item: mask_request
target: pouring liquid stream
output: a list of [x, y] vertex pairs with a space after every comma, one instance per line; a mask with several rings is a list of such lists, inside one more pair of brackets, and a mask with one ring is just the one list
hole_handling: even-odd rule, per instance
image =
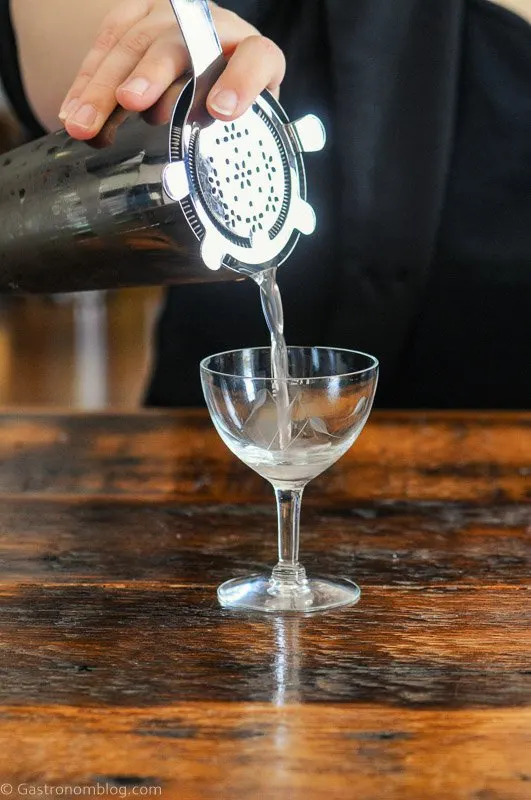
[[263, 313], [271, 335], [271, 366], [273, 382], [273, 392], [277, 413], [278, 437], [278, 446], [280, 450], [286, 449], [291, 442], [290, 402], [287, 381], [289, 376], [288, 367], [288, 353], [284, 335], [284, 318], [281, 295], [276, 278], [276, 268], [259, 273], [255, 279], [259, 286]]

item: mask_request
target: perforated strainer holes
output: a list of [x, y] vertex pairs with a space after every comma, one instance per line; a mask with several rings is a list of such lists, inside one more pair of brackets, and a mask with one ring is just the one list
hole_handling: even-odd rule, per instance
[[[241, 139], [242, 135], [249, 136], [249, 129], [244, 127], [243, 131], [243, 135], [241, 129], [237, 129], [235, 121], [232, 123], [224, 125], [224, 132], [226, 135], [222, 137], [223, 143], [228, 143], [230, 139], [230, 141], [234, 141], [237, 139]], [[221, 138], [216, 138], [216, 144], [221, 144]]]
[[[211, 191], [214, 196], [218, 196], [222, 201], [224, 197], [224, 193], [221, 187], [221, 182], [219, 178], [217, 169], [213, 166], [214, 162], [214, 158], [209, 156], [209, 160], [212, 166], [212, 174], [208, 176], [208, 180], [211, 185]], [[226, 204], [222, 204], [227, 207]]]
[[198, 138], [194, 161], [195, 171], [203, 198], [215, 221], [238, 238], [249, 241], [252, 234], [262, 231], [268, 232], [280, 226], [284, 200], [287, 192], [286, 177], [283, 161], [286, 157], [273, 132], [259, 114], [252, 111], [239, 120], [231, 123], [218, 122], [202, 130]]
[[[232, 157], [225, 157], [225, 165], [229, 173], [225, 178], [225, 183], [229, 187], [233, 184], [242, 191], [252, 187], [251, 178], [253, 174], [251, 166], [252, 153], [250, 149], [243, 153], [237, 143], [239, 139], [250, 137], [249, 128], [245, 127], [241, 130], [237, 130], [236, 123], [224, 125], [223, 131], [225, 136], [216, 138], [216, 145], [234, 143], [232, 149]], [[237, 223], [243, 221], [242, 215], [236, 212], [234, 208], [230, 209], [227, 203], [222, 204], [225, 209], [224, 220], [232, 229], [236, 229]], [[252, 221], [257, 222], [256, 215], [245, 217], [245, 223], [250, 225]], [[239, 194], [234, 194], [233, 201], [236, 206], [240, 203]], [[249, 201], [249, 208], [253, 207], [253, 201]], [[214, 159], [209, 156], [209, 160], [213, 165]], [[252, 226], [254, 232], [257, 226]], [[219, 194], [223, 198], [221, 190]]]

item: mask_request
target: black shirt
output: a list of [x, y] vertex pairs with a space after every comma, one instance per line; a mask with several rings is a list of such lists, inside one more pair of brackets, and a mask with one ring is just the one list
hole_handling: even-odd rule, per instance
[[489, 0], [470, 0], [467, 10], [453, 151], [437, 243], [426, 290], [419, 303], [419, 312], [404, 346], [402, 362], [381, 400], [396, 405], [426, 407], [468, 407], [531, 408], [531, 24]]
[[[291, 259], [278, 271], [284, 299], [288, 343], [348, 346], [376, 353], [382, 363], [379, 405], [414, 407], [530, 407], [531, 391], [529, 306], [531, 291], [531, 26], [516, 15], [485, 0], [449, 0], [433, 3], [417, 0], [345, 3], [341, 0], [233, 0], [231, 6], [281, 44], [287, 55], [288, 71], [281, 98], [292, 118], [311, 110], [322, 116], [330, 134], [327, 151], [308, 157], [309, 197], [318, 213], [318, 234], [302, 240]], [[158, 326], [156, 367], [146, 400], [155, 406], [201, 403], [197, 361], [210, 352], [268, 342], [255, 285], [248, 282], [171, 288]], [[16, 78], [4, 65], [7, 87], [22, 118], [28, 120]]]
[[24, 90], [20, 74], [19, 64], [16, 41], [12, 24], [10, 12], [10, 0], [0, 0], [0, 79], [10, 102], [20, 122], [24, 126], [27, 136], [35, 138], [44, 134], [43, 128], [36, 119], [28, 103]]

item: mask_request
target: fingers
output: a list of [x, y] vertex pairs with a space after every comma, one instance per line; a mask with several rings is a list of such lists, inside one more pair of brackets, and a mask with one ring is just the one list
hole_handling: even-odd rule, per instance
[[149, 3], [144, 0], [137, 0], [133, 2], [124, 2], [119, 4], [112, 13], [107, 15], [92, 48], [86, 56], [74, 81], [64, 100], [59, 113], [59, 118], [65, 120], [79, 104], [81, 96], [109, 54], [133, 26], [149, 12]]
[[[65, 121], [65, 126], [70, 134], [79, 138], [89, 138], [97, 133], [118, 102], [128, 110], [143, 110], [156, 101], [177, 75], [185, 69], [187, 56], [178, 31], [173, 31], [165, 37], [161, 33], [166, 27], [165, 22], [153, 16], [149, 25], [144, 21], [133, 27], [113, 49], [102, 63], [80, 96], [79, 101]], [[125, 85], [120, 87], [125, 80]]]
[[207, 102], [208, 111], [215, 117], [224, 120], [232, 120], [244, 113], [264, 89], [277, 90], [285, 74], [285, 58], [279, 47], [270, 40], [261, 36], [250, 36], [238, 44], [224, 72], [210, 92]]
[[116, 97], [121, 106], [130, 110], [144, 111], [154, 104], [177, 77], [181, 75], [187, 69], [189, 62], [188, 55], [179, 33], [175, 31], [170, 31], [156, 40], [133, 70], [129, 73], [126, 82], [117, 88]]
[[260, 36], [260, 32], [253, 26], [235, 13], [226, 9], [221, 9], [210, 2], [212, 15], [215, 26], [223, 51], [227, 58], [231, 56], [234, 51], [241, 41], [251, 36]]
[[169, 122], [172, 116], [175, 105], [183, 90], [191, 76], [189, 74], [180, 78], [176, 81], [166, 90], [158, 101], [143, 112], [143, 119], [149, 124], [155, 126], [165, 124]]
[[[145, 112], [157, 103], [169, 86], [189, 68], [189, 57], [173, 13], [167, 0], [123, 0], [105, 20], [95, 44], [87, 56], [63, 104], [60, 115], [69, 134], [78, 139], [89, 139], [97, 135], [118, 103], [127, 110]], [[256, 29], [233, 13], [213, 5], [212, 11], [224, 52], [231, 60], [209, 95], [208, 106], [211, 115], [226, 120], [234, 119], [244, 113], [265, 87], [275, 92], [284, 77], [285, 60], [281, 50], [271, 41], [259, 35]], [[167, 116], [168, 109], [163, 103], [153, 119]]]

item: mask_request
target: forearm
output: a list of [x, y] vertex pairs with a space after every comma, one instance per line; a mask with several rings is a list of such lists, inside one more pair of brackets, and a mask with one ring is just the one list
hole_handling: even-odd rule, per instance
[[57, 114], [66, 93], [78, 71], [81, 62], [89, 49], [106, 14], [117, 4], [118, 0], [10, 0], [12, 20], [18, 43], [21, 72], [28, 99], [37, 117], [47, 129], [54, 130], [61, 127]]

